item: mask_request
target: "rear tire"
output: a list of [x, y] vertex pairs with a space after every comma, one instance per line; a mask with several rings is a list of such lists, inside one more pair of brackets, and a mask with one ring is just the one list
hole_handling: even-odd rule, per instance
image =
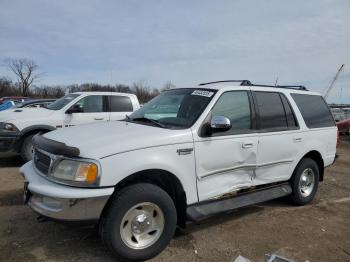
[[33, 154], [33, 148], [32, 139], [35, 134], [30, 134], [32, 135], [28, 135], [24, 140], [22, 144], [20, 152], [22, 159], [26, 162], [32, 160]]
[[309, 158], [303, 158], [295, 170], [290, 182], [292, 189], [292, 194], [290, 198], [292, 202], [298, 205], [305, 205], [311, 202], [314, 198], [316, 194], [318, 188], [319, 180], [319, 169], [317, 163], [313, 160]]
[[177, 220], [177, 215], [175, 206], [173, 201], [167, 193], [159, 187], [152, 184], [144, 183], [139, 183], [124, 188], [117, 192], [113, 195], [108, 207], [100, 221], [100, 232], [102, 240], [117, 258], [123, 261], [139, 261], [149, 259], [159, 254], [168, 244], [172, 238], [175, 232]]

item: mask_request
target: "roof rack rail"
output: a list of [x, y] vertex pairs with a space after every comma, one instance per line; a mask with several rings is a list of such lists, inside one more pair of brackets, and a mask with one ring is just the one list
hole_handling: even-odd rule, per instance
[[222, 81], [217, 81], [201, 83], [200, 82], [199, 86], [210, 85], [208, 84], [225, 83], [234, 82], [239, 83], [240, 81], [240, 86], [247, 86], [264, 87], [271, 87], [280, 88], [295, 89], [307, 91], [309, 90], [304, 86], [300, 85], [273, 85], [255, 84], [251, 83], [251, 81], [247, 80], [220, 80]]
[[251, 84], [251, 86], [262, 87], [269, 87], [282, 88], [291, 89], [295, 89], [307, 91], [309, 90], [304, 86], [300, 85], [271, 85], [255, 84]]
[[234, 82], [238, 83], [241, 82], [240, 86], [241, 84], [241, 86], [252, 85], [252, 83], [248, 80], [220, 80], [222, 81], [217, 81], [202, 83], [199, 84], [199, 86], [207, 85], [211, 84], [220, 83], [230, 82]]

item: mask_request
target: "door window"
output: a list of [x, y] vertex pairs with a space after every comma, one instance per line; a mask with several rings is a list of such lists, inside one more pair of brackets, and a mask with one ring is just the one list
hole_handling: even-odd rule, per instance
[[288, 128], [287, 120], [284, 107], [281, 99], [279, 93], [269, 92], [254, 92], [256, 100], [257, 105], [257, 109], [259, 113], [259, 119], [260, 129], [272, 129], [276, 131], [279, 130], [284, 130]]
[[110, 112], [132, 112], [133, 110], [132, 102], [131, 101], [129, 97], [125, 96], [110, 96]]
[[89, 95], [91, 96], [87, 96], [78, 101], [74, 106], [80, 108], [80, 112], [83, 113], [96, 113], [103, 112], [103, 98], [102, 96], [94, 95]]
[[224, 92], [218, 100], [215, 105], [212, 109], [211, 114], [213, 116], [224, 116], [231, 120], [232, 128], [228, 131], [215, 133], [212, 135], [227, 135], [241, 133], [247, 133], [251, 128], [251, 112], [249, 99], [247, 91], [234, 91], [230, 92]]
[[294, 129], [298, 127], [298, 122], [296, 118], [292, 108], [286, 97], [282, 94], [280, 94], [285, 111], [286, 116], [287, 120], [287, 124], [289, 129]]

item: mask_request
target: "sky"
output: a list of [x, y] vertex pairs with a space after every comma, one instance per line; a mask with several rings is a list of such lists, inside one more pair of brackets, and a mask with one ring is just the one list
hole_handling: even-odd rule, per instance
[[15, 79], [3, 61], [7, 58], [23, 58], [33, 59], [45, 74], [35, 85], [64, 85], [91, 82], [106, 84], [120, 83], [129, 85], [138, 81], [143, 81], [149, 86], [160, 89], [168, 80], [177, 86], [193, 86], [202, 82], [232, 79], [249, 79], [252, 83], [274, 84], [278, 76], [278, 84], [299, 84], [307, 86], [310, 90], [324, 92], [329, 85], [340, 65], [344, 63], [345, 67], [329, 97], [328, 102], [350, 103], [350, 0], [299, 0], [291, 1], [269, 0], [218, 0], [214, 1], [206, 0], [178, 1], [146, 0], [142, 1], [96, 0], [73, 1], [69, 0], [52, 1], [40, 0], [0, 0], [0, 75]]

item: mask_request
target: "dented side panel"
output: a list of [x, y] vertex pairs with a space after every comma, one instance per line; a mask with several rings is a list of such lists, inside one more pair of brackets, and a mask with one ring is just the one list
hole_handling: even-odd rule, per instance
[[219, 137], [202, 138], [198, 137], [195, 140], [195, 146], [196, 168], [198, 193], [199, 201], [202, 201], [215, 198], [227, 193], [243, 188], [249, 187], [252, 185], [252, 181], [257, 160], [257, 149], [258, 139], [256, 134], [245, 134], [243, 135], [234, 135]]

